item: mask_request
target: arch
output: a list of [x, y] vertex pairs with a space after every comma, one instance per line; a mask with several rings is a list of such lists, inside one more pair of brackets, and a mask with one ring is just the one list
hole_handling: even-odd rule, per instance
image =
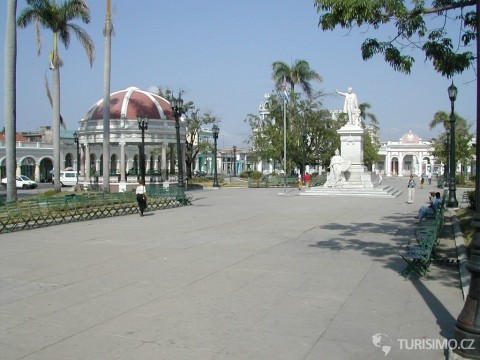
[[408, 176], [417, 174], [418, 175], [420, 171], [420, 165], [418, 159], [418, 155], [414, 153], [405, 153], [402, 159], [402, 171], [404, 176]]
[[96, 169], [97, 171], [96, 164], [97, 158], [95, 153], [90, 153], [89, 166], [90, 172], [90, 176], [96, 176]]
[[399, 160], [397, 156], [392, 156], [391, 161], [390, 159], [391, 163], [390, 169], [391, 167], [392, 174], [397, 175], [399, 174]]
[[117, 175], [117, 171], [118, 157], [116, 154], [112, 154], [110, 160], [110, 175]]
[[39, 166], [39, 172], [40, 182], [51, 182], [52, 180], [53, 163], [53, 159], [50, 157], [45, 156], [45, 157], [40, 158], [38, 162]]
[[72, 168], [73, 170], [73, 160], [74, 158], [72, 154], [71, 153], [67, 153], [65, 156], [64, 163], [64, 169], [68, 168]]
[[0, 179], [2, 179], [6, 177], [6, 157], [2, 157], [4, 158], [0, 158]]
[[21, 175], [24, 175], [32, 179], [36, 178], [35, 177], [35, 168], [36, 162], [34, 158], [30, 156], [25, 156], [27, 157], [22, 158], [20, 162], [20, 169]]

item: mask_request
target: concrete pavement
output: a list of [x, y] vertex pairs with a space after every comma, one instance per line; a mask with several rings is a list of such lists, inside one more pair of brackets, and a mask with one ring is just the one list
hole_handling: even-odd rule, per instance
[[[414, 205], [406, 204], [406, 192], [397, 198], [364, 199], [360, 198], [295, 196], [299, 191], [293, 188], [286, 197], [277, 195], [284, 189], [229, 189], [192, 191], [194, 206], [158, 211], [142, 217], [134, 215], [75, 223], [0, 235], [0, 359], [10, 359], [109, 359], [280, 360], [357, 359], [443, 359], [444, 351], [440, 348], [427, 349], [415, 340], [428, 339], [440, 342], [453, 336], [455, 320], [464, 305], [457, 266], [450, 264], [432, 265], [432, 279], [404, 279], [399, 273], [405, 265], [397, 253], [397, 248], [413, 236], [415, 213], [435, 187], [426, 185], [424, 189], [418, 189]], [[440, 246], [447, 258], [455, 254], [453, 237], [446, 235]], [[404, 190], [407, 178], [383, 180]]]

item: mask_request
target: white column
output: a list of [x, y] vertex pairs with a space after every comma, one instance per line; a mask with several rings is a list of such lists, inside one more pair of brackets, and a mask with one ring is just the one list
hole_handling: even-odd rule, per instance
[[125, 154], [125, 141], [121, 140], [123, 141], [120, 141], [120, 182], [124, 183], [126, 181], [126, 177], [125, 173], [126, 173]]
[[84, 149], [85, 149], [84, 160], [85, 181], [88, 182], [90, 182], [90, 171], [91, 167], [90, 160], [90, 149], [88, 144], [85, 144]]
[[33, 179], [37, 182], [40, 182], [40, 167], [38, 162], [36, 162], [35, 165], [35, 176], [34, 174], [35, 179]]
[[161, 165], [162, 175], [163, 180], [165, 181], [167, 178], [167, 173], [168, 169], [167, 162], [167, 145], [166, 143], [162, 143]]

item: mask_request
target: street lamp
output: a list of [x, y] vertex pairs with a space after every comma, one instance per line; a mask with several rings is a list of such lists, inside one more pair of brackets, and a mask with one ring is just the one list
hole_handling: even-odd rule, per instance
[[233, 161], [234, 173], [234, 177], [238, 176], [237, 175], [236, 170], [236, 150], [237, 148], [234, 144], [233, 149], [234, 158]]
[[179, 93], [178, 98], [172, 97], [171, 105], [172, 109], [175, 119], [176, 137], [177, 151], [178, 173], [178, 187], [182, 188], [184, 187], [183, 172], [183, 162], [181, 149], [180, 138], [180, 125], [179, 120], [184, 111], [183, 110], [183, 100], [181, 97], [181, 93]]
[[74, 132], [73, 134], [73, 138], [76, 145], [76, 151], [77, 163], [76, 167], [77, 175], [78, 176], [80, 172], [80, 163], [79, 146], [79, 141], [77, 132]]
[[147, 118], [143, 116], [137, 116], [138, 126], [141, 131], [141, 144], [140, 163], [141, 179], [142, 179], [145, 184], [145, 144], [144, 140], [145, 134], [145, 130], [148, 130], [148, 118]]
[[450, 125], [450, 154], [449, 189], [449, 195], [447, 203], [447, 207], [458, 207], [458, 202], [456, 198], [456, 175], [455, 142], [455, 122], [456, 120], [454, 112], [454, 103], [456, 99], [457, 93], [457, 88], [453, 84], [453, 80], [448, 89], [448, 93], [450, 100], [451, 104]]
[[214, 141], [214, 152], [213, 156], [214, 160], [214, 178], [213, 187], [219, 187], [217, 173], [217, 141], [220, 129], [219, 128], [215, 123], [212, 128], [212, 130]]
[[450, 164], [449, 160], [450, 156], [449, 157], [450, 132], [450, 128], [447, 128], [446, 131], [446, 139], [445, 148], [446, 162], [444, 166], [444, 187], [446, 188], [449, 183], [449, 164]]

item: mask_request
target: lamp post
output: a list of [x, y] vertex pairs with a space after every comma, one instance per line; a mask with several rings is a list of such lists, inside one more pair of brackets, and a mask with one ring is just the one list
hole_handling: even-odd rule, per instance
[[302, 130], [302, 135], [301, 133], [302, 139], [302, 167], [301, 172], [302, 178], [304, 178], [306, 173], [306, 151], [307, 135], [305, 131], [306, 130]]
[[141, 131], [141, 145], [140, 162], [140, 166], [141, 178], [145, 183], [145, 145], [144, 140], [145, 136], [145, 132], [148, 128], [148, 118], [147, 118], [143, 116], [138, 116], [137, 120], [138, 122], [138, 126]]
[[447, 128], [446, 131], [446, 141], [445, 145], [446, 157], [446, 162], [444, 166], [444, 187], [447, 187], [447, 184], [449, 184], [449, 168], [450, 160], [449, 162], [450, 157], [449, 154], [450, 134], [450, 128]]
[[212, 128], [212, 130], [214, 141], [214, 152], [213, 156], [214, 164], [214, 178], [213, 187], [219, 187], [217, 173], [217, 141], [220, 129], [219, 128], [215, 123]]
[[455, 123], [456, 119], [454, 113], [454, 103], [456, 99], [457, 93], [457, 88], [453, 84], [453, 80], [448, 89], [448, 93], [450, 100], [451, 104], [450, 125], [450, 155], [449, 188], [449, 195], [447, 205], [449, 207], [458, 207], [458, 202], [456, 198], [456, 175], [455, 142]]
[[237, 149], [235, 145], [233, 147], [233, 156], [234, 154], [233, 161], [234, 173], [234, 177], [238, 176], [237, 175], [236, 170], [236, 149]]
[[77, 132], [74, 132], [73, 134], [73, 138], [76, 145], [76, 153], [77, 163], [76, 167], [77, 175], [78, 176], [80, 172], [80, 163], [79, 146], [79, 141]]
[[172, 97], [171, 105], [173, 113], [175, 118], [176, 138], [177, 153], [178, 171], [178, 187], [182, 188], [184, 187], [183, 170], [183, 162], [181, 149], [180, 136], [180, 118], [183, 113], [183, 100], [181, 97], [181, 93], [179, 93], [178, 98]]

